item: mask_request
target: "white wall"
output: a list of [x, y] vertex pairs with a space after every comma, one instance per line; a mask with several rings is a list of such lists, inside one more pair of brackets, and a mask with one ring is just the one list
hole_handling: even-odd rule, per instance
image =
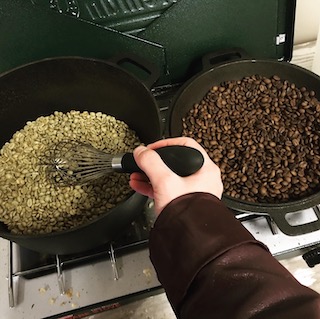
[[319, 75], [320, 75], [320, 26], [319, 24], [318, 36], [316, 44], [314, 60], [313, 59], [312, 71]]
[[295, 24], [295, 28], [294, 43], [297, 44], [303, 43], [316, 40], [318, 34], [320, 19], [320, 0], [297, 0], [296, 20]]

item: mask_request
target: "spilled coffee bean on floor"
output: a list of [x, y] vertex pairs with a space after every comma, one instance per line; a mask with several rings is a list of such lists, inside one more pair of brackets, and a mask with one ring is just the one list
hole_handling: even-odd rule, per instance
[[210, 157], [220, 168], [226, 194], [235, 198], [253, 202], [285, 202], [302, 198], [310, 194], [320, 191], [320, 103], [316, 96], [314, 91], [308, 91], [306, 87], [299, 88], [293, 83], [281, 79], [276, 75], [270, 78], [255, 75], [236, 81], [227, 81], [217, 86], [213, 86], [203, 99], [191, 109], [183, 119], [183, 136], [193, 137], [206, 149]]

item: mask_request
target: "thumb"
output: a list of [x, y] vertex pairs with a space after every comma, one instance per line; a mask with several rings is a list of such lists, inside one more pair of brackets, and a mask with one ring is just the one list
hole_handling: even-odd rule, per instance
[[144, 146], [138, 146], [133, 153], [135, 160], [137, 164], [140, 168], [148, 177], [151, 183], [154, 183], [165, 175], [171, 174], [172, 172], [168, 166], [163, 162], [159, 154], [155, 152], [155, 151]]

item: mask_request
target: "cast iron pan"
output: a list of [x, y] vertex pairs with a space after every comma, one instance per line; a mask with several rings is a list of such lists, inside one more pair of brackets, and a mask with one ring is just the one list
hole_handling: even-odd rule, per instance
[[[148, 83], [149, 87], [133, 75], [118, 66], [123, 59], [118, 59], [118, 64], [94, 59], [75, 57], [60, 57], [47, 59], [28, 64], [5, 73], [0, 76], [0, 125], [1, 129], [0, 146], [9, 140], [16, 131], [21, 129], [27, 121], [31, 121], [41, 116], [51, 115], [55, 110], [65, 112], [75, 109], [82, 111], [102, 112], [113, 116], [129, 125], [137, 134], [142, 142], [149, 143], [158, 140], [162, 137], [160, 114], [154, 98], [149, 90], [151, 83], [159, 77], [156, 72], [140, 61], [130, 58], [137, 65], [142, 65], [145, 70], [149, 70], [150, 75], [145, 82]], [[107, 242], [119, 236], [139, 213], [141, 213], [146, 202], [147, 198], [137, 193], [133, 193], [128, 198], [111, 210], [92, 222], [68, 231], [63, 231], [45, 235], [15, 235], [10, 233], [4, 224], [0, 222], [0, 236], [13, 241], [24, 247], [40, 252], [52, 254], [70, 254], [85, 251]]]
[[[241, 80], [243, 77], [257, 74], [268, 77], [275, 75], [294, 83], [299, 87], [305, 86], [308, 90], [315, 90], [316, 96], [320, 97], [320, 77], [310, 71], [286, 62], [279, 62], [271, 60], [257, 60], [242, 58], [244, 52], [234, 49], [221, 53], [214, 53], [206, 55], [203, 59], [203, 65], [208, 69], [195, 76], [182, 87], [178, 93], [170, 109], [169, 116], [169, 135], [172, 137], [181, 136], [182, 130], [182, 119], [195, 104], [202, 100], [202, 99], [213, 85], [218, 85], [224, 81], [233, 80]], [[226, 195], [223, 196], [223, 200], [228, 207], [236, 211], [245, 212], [253, 212], [259, 214], [269, 214], [277, 224], [281, 231], [288, 235], [298, 235], [311, 232], [320, 229], [320, 214], [317, 206], [320, 202], [320, 191], [314, 194], [301, 199], [280, 204], [258, 203], [252, 203], [245, 201], [236, 199]], [[288, 223], [286, 216], [289, 213], [295, 212], [313, 207], [318, 220], [301, 225], [293, 226]]]

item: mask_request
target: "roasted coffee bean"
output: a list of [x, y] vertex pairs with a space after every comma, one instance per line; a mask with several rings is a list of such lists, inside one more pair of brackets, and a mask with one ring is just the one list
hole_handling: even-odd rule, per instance
[[319, 182], [320, 178], [320, 103], [314, 91], [309, 91], [304, 87], [299, 89], [296, 85], [275, 75], [269, 78], [257, 75], [252, 75], [236, 81], [227, 81], [212, 87], [206, 96], [190, 110], [182, 120], [182, 135], [195, 138], [207, 151], [211, 159], [215, 161], [220, 168], [227, 195], [253, 202], [283, 202], [301, 198], [320, 190]]

